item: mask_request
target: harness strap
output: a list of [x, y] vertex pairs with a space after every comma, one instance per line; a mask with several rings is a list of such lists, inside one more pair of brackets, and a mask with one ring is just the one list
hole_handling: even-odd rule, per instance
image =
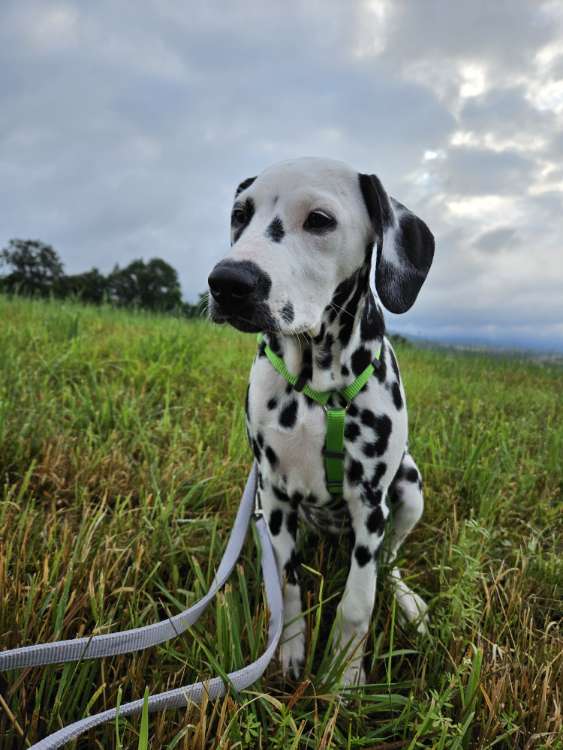
[[[381, 346], [372, 361], [351, 384], [340, 390], [328, 391], [317, 391], [302, 383], [301, 378], [289, 371], [284, 362], [264, 341], [262, 334], [258, 334], [258, 342], [264, 346], [264, 352], [275, 370], [295, 389], [303, 393], [323, 407], [326, 415], [326, 434], [323, 452], [325, 468], [327, 490], [330, 494], [341, 496], [343, 492], [344, 466], [344, 432], [346, 411], [349, 405], [365, 385], [375, 370], [374, 361], [378, 362], [381, 355]], [[341, 396], [347, 403], [347, 407], [328, 407], [327, 402], [334, 396]]]
[[[268, 345], [264, 343], [265, 347], [264, 351], [268, 359], [276, 371], [293, 387], [298, 391], [303, 393], [317, 403], [323, 406], [326, 404], [331, 394], [331, 391], [325, 392], [317, 391], [313, 389], [308, 385], [302, 385], [298, 383], [299, 377], [291, 373], [287, 368], [282, 358], [277, 355], [273, 351]], [[262, 334], [259, 334], [258, 339], [260, 344], [263, 340]]]
[[344, 432], [346, 409], [326, 409], [326, 430], [325, 445], [323, 451], [325, 466], [326, 480], [327, 488], [330, 494], [340, 495], [342, 492], [344, 473]]

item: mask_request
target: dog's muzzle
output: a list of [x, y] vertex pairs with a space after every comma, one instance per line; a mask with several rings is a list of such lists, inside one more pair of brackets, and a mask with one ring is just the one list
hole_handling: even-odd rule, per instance
[[208, 283], [215, 309], [212, 317], [218, 322], [228, 322], [241, 330], [249, 332], [265, 330], [272, 327], [272, 319], [266, 303], [272, 285], [269, 276], [254, 263], [246, 260], [238, 261], [227, 259], [218, 263], [212, 271], [208, 278]]

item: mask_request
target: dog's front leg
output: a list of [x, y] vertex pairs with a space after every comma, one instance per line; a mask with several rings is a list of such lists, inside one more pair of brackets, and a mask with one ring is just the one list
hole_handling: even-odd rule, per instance
[[305, 652], [305, 622], [302, 612], [301, 594], [298, 576], [298, 565], [296, 553], [297, 510], [295, 505], [284, 492], [265, 483], [261, 498], [263, 509], [267, 520], [276, 558], [278, 570], [283, 591], [284, 615], [284, 630], [280, 647], [280, 659], [284, 675], [290, 674], [297, 679], [303, 667]]
[[388, 511], [384, 503], [380, 502], [374, 505], [370, 503], [371, 499], [355, 493], [348, 501], [352, 531], [351, 558], [350, 567], [343, 596], [337, 610], [335, 633], [335, 645], [340, 653], [346, 652], [348, 662], [342, 676], [342, 685], [364, 684], [365, 674], [362, 664], [365, 643], [375, 599], [377, 578], [377, 559], [379, 549], [383, 541], [385, 521]]

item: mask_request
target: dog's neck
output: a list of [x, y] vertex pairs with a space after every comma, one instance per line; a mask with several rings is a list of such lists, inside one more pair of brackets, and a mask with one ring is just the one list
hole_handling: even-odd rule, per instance
[[375, 357], [384, 334], [383, 314], [372, 293], [369, 284], [369, 267], [363, 267], [338, 286], [329, 305], [325, 308], [317, 335], [286, 335], [267, 333], [266, 338], [269, 345], [275, 353], [282, 357], [288, 370], [299, 377], [302, 385], [306, 384], [318, 391], [339, 390], [351, 384]]

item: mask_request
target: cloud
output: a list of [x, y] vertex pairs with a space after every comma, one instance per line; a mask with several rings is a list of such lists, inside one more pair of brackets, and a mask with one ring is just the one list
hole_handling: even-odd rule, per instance
[[276, 4], [245, 0], [235, 4], [147, 0], [80, 4], [50, 0], [6, 1], [0, 11], [0, 161], [2, 165], [0, 243], [12, 237], [40, 237], [57, 247], [71, 272], [97, 265], [104, 270], [137, 257], [163, 256], [179, 269], [185, 295], [193, 300], [205, 287], [209, 268], [228, 251], [228, 218], [235, 185], [276, 161], [298, 155], [326, 155], [348, 161], [362, 171], [376, 171], [389, 191], [424, 217], [438, 238], [435, 265], [412, 313], [392, 321], [393, 327], [440, 335], [444, 325], [518, 336], [534, 316], [534, 325], [563, 347], [561, 295], [553, 284], [563, 282], [563, 137], [561, 73], [563, 62], [563, 16], [557, 2], [457, 3], [374, 0], [350, 4], [332, 0]]
[[487, 253], [498, 252], [502, 250], [509, 249], [519, 243], [516, 230], [510, 227], [500, 227], [496, 229], [484, 232], [475, 239], [474, 246]]

